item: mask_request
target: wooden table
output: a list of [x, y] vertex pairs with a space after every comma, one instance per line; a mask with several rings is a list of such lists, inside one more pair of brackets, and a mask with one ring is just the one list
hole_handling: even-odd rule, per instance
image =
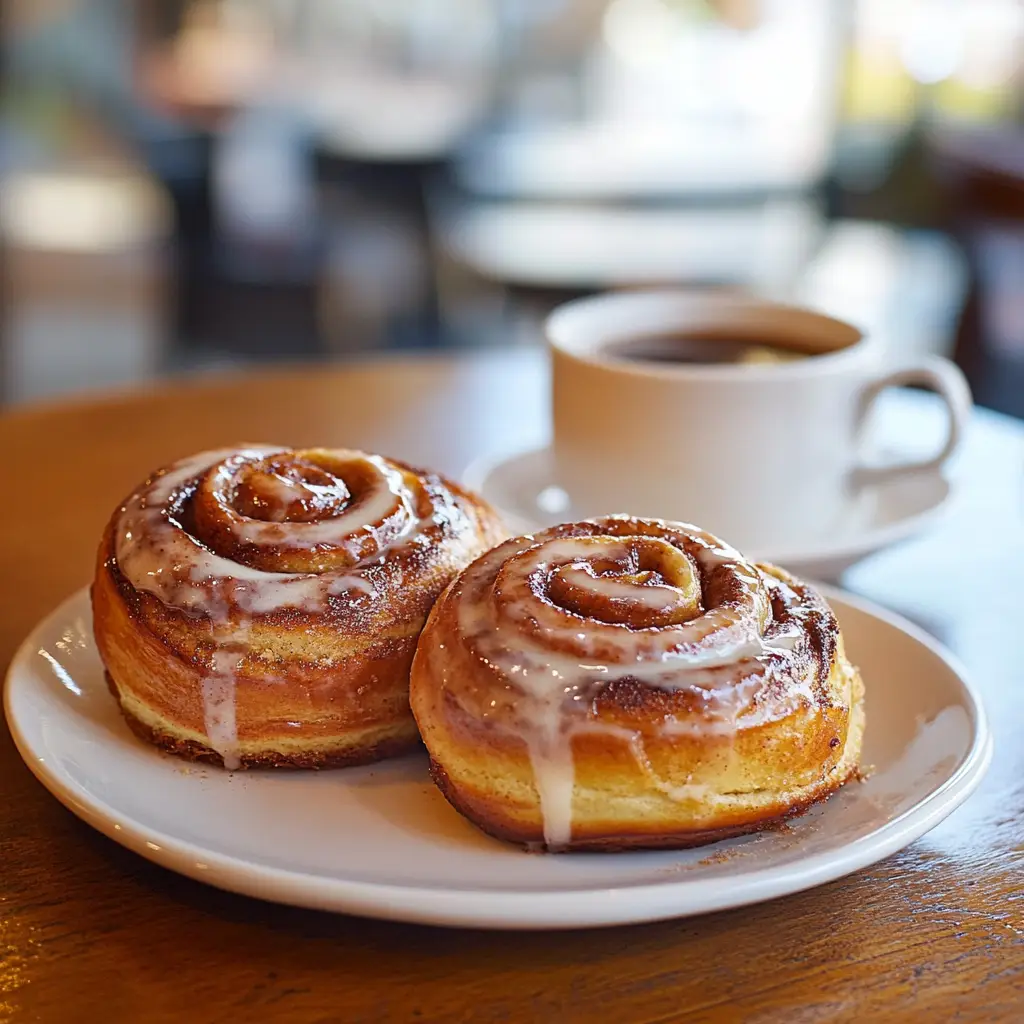
[[[995, 762], [981, 790], [947, 822], [900, 854], [842, 881], [770, 903], [707, 917], [586, 933], [488, 933], [403, 926], [278, 907], [217, 891], [153, 866], [92, 831], [51, 798], [22, 765], [5, 729], [0, 737], [0, 1021], [84, 1022], [269, 1021], [694, 1021], [1021, 1021], [1024, 1016], [1024, 624], [1020, 595], [1024, 569], [1024, 428], [1001, 416], [978, 414], [957, 473], [963, 487], [956, 511], [930, 535], [864, 563], [848, 576], [851, 587], [917, 618], [960, 653], [984, 693], [996, 736]], [[361, 445], [457, 472], [475, 455], [495, 448], [541, 441], [547, 430], [541, 356], [523, 352], [465, 361], [403, 361], [180, 385], [103, 400], [25, 409], [0, 418], [4, 500], [0, 505], [0, 562], [4, 567], [0, 640], [5, 665], [25, 632], [60, 600], [88, 580], [97, 537], [113, 505], [152, 467], [187, 452], [238, 440]]]

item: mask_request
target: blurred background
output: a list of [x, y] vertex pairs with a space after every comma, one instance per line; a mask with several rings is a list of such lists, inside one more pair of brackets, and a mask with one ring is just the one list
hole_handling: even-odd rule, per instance
[[668, 283], [738, 287], [811, 304], [883, 335], [895, 356], [931, 351], [955, 357], [983, 405], [1024, 416], [1024, 0], [116, 0], [4, 0], [0, 66], [0, 401], [8, 403], [171, 375], [296, 360], [344, 360], [391, 352], [540, 344], [539, 320], [554, 303], [589, 291]]

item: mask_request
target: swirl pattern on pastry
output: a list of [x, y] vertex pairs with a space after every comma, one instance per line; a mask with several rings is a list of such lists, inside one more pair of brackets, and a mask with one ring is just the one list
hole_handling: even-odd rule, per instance
[[772, 566], [753, 564], [714, 536], [686, 524], [616, 516], [567, 525], [505, 542], [466, 569], [437, 603], [419, 644], [412, 680], [412, 707], [433, 761], [435, 778], [454, 805], [492, 834], [553, 849], [692, 845], [750, 829], [795, 811], [837, 788], [856, 768], [863, 720], [860, 678], [846, 660], [835, 616], [817, 592]]
[[432, 602], [455, 573], [502, 535], [497, 519], [485, 504], [439, 476], [357, 451], [250, 446], [203, 453], [156, 472], [113, 515], [101, 545], [93, 594], [95, 631], [111, 684], [131, 725], [150, 739], [180, 754], [221, 761], [227, 767], [262, 764], [321, 765], [367, 760], [415, 745], [416, 733], [407, 702], [408, 673], [415, 642]]

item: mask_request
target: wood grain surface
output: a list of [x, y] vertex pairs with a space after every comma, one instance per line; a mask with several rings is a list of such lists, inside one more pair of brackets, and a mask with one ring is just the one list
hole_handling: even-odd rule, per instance
[[[944, 824], [900, 854], [842, 881], [765, 905], [694, 919], [586, 933], [492, 933], [405, 926], [283, 908], [216, 891], [153, 866], [92, 831], [48, 795], [22, 764], [4, 727], [0, 740], [0, 1021], [84, 1022], [261, 1021], [619, 1021], [637, 1024], [670, 1021], [1024, 1021], [1024, 429], [1007, 419], [979, 413], [956, 471], [960, 493], [955, 511], [928, 535], [864, 563], [848, 574], [847, 586], [913, 617], [960, 653], [983, 692], [997, 738], [993, 768], [979, 792]], [[456, 474], [476, 454], [539, 442], [548, 430], [540, 356], [524, 353], [457, 361], [408, 360], [168, 386], [154, 392], [21, 410], [0, 418], [3, 500], [0, 504], [0, 559], [3, 569], [0, 657], [5, 667], [22, 636], [61, 599], [87, 581], [100, 528], [118, 500], [153, 467], [188, 452], [236, 441], [363, 446]]]

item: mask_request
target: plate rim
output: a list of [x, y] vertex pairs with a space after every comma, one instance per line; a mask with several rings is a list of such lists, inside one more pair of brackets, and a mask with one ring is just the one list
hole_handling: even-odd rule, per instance
[[[680, 918], [744, 906], [800, 892], [840, 878], [886, 858], [925, 834], [964, 802], [983, 780], [993, 753], [993, 740], [981, 698], [960, 660], [927, 632], [897, 613], [835, 587], [821, 586], [826, 599], [839, 601], [904, 632], [944, 662], [957, 679], [973, 726], [971, 743], [960, 765], [949, 777], [898, 816], [880, 828], [836, 850], [817, 853], [784, 866], [756, 868], [713, 884], [683, 878], [629, 885], [562, 889], [493, 889], [436, 887], [346, 879], [277, 867], [210, 850], [146, 826], [85, 791], [39, 756], [17, 717], [17, 675], [29, 672], [41, 635], [88, 597], [87, 585], [66, 598], [36, 624], [16, 650], [4, 679], [4, 711], [16, 749], [31, 772], [60, 803], [100, 833], [160, 866], [215, 887], [272, 902], [416, 924], [518, 930], [593, 928]], [[686, 906], [673, 905], [671, 896], [687, 890]]]
[[[825, 539], [814, 545], [798, 548], [770, 550], [761, 559], [778, 564], [795, 566], [856, 560], [915, 535], [948, 512], [955, 493], [950, 479], [941, 468], [917, 471], [916, 477], [939, 483], [941, 492], [936, 501], [920, 511], [880, 526], [875, 526], [837, 543]], [[581, 518], [568, 509], [563, 518], [552, 517], [552, 523], [537, 518], [532, 509], [499, 504], [490, 497], [489, 479], [498, 471], [515, 462], [528, 459], [550, 458], [552, 447], [547, 443], [502, 453], [491, 453], [476, 457], [459, 473], [459, 480], [467, 487], [481, 494], [499, 513], [513, 516], [537, 530]], [[880, 488], [895, 483], [897, 478], [879, 483]], [[543, 487], [538, 487], [538, 495]]]

